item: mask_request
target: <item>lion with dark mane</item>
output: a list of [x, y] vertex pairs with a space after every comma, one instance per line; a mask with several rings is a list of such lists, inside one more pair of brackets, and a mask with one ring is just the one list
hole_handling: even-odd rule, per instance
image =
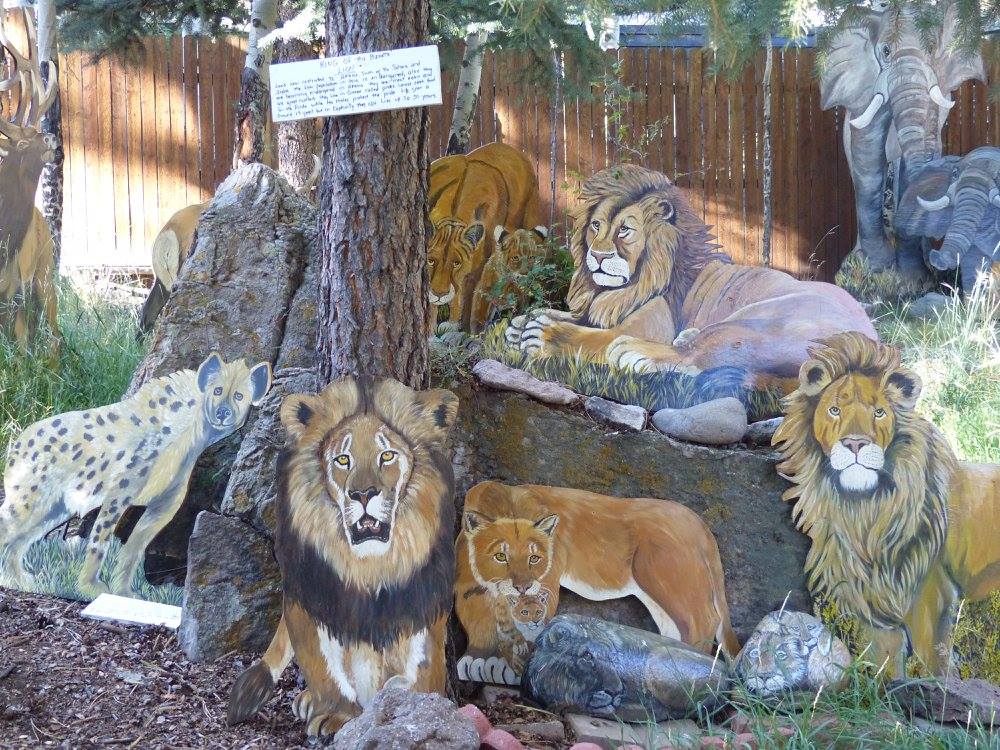
[[575, 269], [567, 300], [570, 311], [539, 310], [513, 319], [506, 332], [507, 343], [535, 356], [563, 355], [645, 372], [673, 370], [694, 375], [723, 365], [744, 368], [748, 385], [756, 387], [778, 386], [790, 391], [810, 341], [851, 329], [875, 338], [876, 334], [866, 313], [848, 293], [827, 283], [800, 281], [778, 270], [737, 265], [715, 245], [707, 227], [665, 175], [638, 166], [624, 165], [599, 172], [584, 183], [571, 243]]
[[801, 368], [798, 389], [784, 399], [785, 419], [772, 440], [784, 457], [777, 469], [794, 484], [783, 496], [794, 503], [796, 525], [812, 539], [805, 567], [810, 590], [831, 598], [841, 612], [858, 618], [873, 649], [865, 656], [879, 664], [887, 660], [890, 674], [903, 675], [907, 655], [915, 654], [931, 672], [943, 672], [947, 665], [955, 614], [960, 599], [981, 600], [1000, 587], [1000, 536], [994, 527], [1000, 515], [1000, 466], [959, 462], [941, 432], [913, 410], [922, 385], [918, 376], [900, 365], [899, 351], [855, 333], [845, 333], [820, 341]]

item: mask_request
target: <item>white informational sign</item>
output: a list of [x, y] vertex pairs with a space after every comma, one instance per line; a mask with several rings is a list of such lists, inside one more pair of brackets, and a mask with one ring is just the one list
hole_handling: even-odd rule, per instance
[[159, 625], [174, 629], [179, 627], [181, 619], [181, 607], [102, 593], [80, 613], [84, 617], [100, 620], [114, 620], [130, 624], [149, 625]]
[[280, 122], [319, 117], [347, 115], [404, 108], [442, 104], [441, 72], [438, 50], [435, 45], [270, 65], [270, 90], [273, 121]]

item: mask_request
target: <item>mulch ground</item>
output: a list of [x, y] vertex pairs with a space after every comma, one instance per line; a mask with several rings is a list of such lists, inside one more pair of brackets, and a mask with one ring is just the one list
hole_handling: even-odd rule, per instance
[[0, 748], [76, 748], [206, 749], [293, 748], [308, 747], [303, 726], [292, 717], [289, 703], [298, 690], [294, 675], [283, 679], [276, 695], [255, 719], [233, 728], [225, 725], [225, 706], [231, 684], [248, 663], [247, 656], [227, 655], [209, 664], [191, 664], [180, 650], [173, 632], [162, 628], [127, 627], [80, 618], [83, 604], [0, 589]]

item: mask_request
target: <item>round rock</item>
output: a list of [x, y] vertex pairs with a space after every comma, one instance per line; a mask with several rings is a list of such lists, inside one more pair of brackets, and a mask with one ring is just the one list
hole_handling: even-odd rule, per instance
[[478, 750], [482, 741], [473, 721], [461, 713], [453, 703], [438, 694], [418, 693], [393, 687], [377, 694], [361, 715], [347, 723], [336, 735], [333, 746], [337, 750], [408, 750], [412, 748], [427, 750]]
[[729, 397], [704, 402], [684, 409], [662, 409], [653, 414], [652, 421], [655, 427], [665, 434], [676, 439], [708, 445], [721, 445], [739, 442], [747, 431], [748, 425], [746, 409], [738, 399]]

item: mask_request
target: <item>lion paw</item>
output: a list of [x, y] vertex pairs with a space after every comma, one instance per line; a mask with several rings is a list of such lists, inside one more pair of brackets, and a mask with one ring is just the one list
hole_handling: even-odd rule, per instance
[[313, 697], [310, 690], [306, 688], [299, 693], [293, 701], [292, 706], [293, 715], [298, 719], [302, 721], [309, 722], [312, 712]]
[[481, 682], [502, 685], [516, 686], [520, 684], [520, 678], [516, 671], [509, 666], [506, 660], [501, 657], [492, 656], [487, 658], [464, 655], [457, 664], [459, 679], [476, 682]]
[[606, 351], [607, 362], [613, 367], [638, 373], [649, 373], [658, 371], [655, 362], [647, 355], [641, 351], [641, 345], [646, 342], [631, 336], [620, 336], [611, 342]]
[[335, 734], [352, 718], [340, 713], [324, 713], [314, 717], [308, 722], [307, 729], [307, 735], [314, 737], [323, 737]]
[[550, 340], [552, 331], [561, 324], [572, 321], [572, 316], [567, 312], [548, 309], [539, 309], [523, 315], [517, 316], [510, 322], [505, 333], [505, 340], [508, 346], [519, 349], [527, 354], [535, 356], [545, 354], [546, 344]]

